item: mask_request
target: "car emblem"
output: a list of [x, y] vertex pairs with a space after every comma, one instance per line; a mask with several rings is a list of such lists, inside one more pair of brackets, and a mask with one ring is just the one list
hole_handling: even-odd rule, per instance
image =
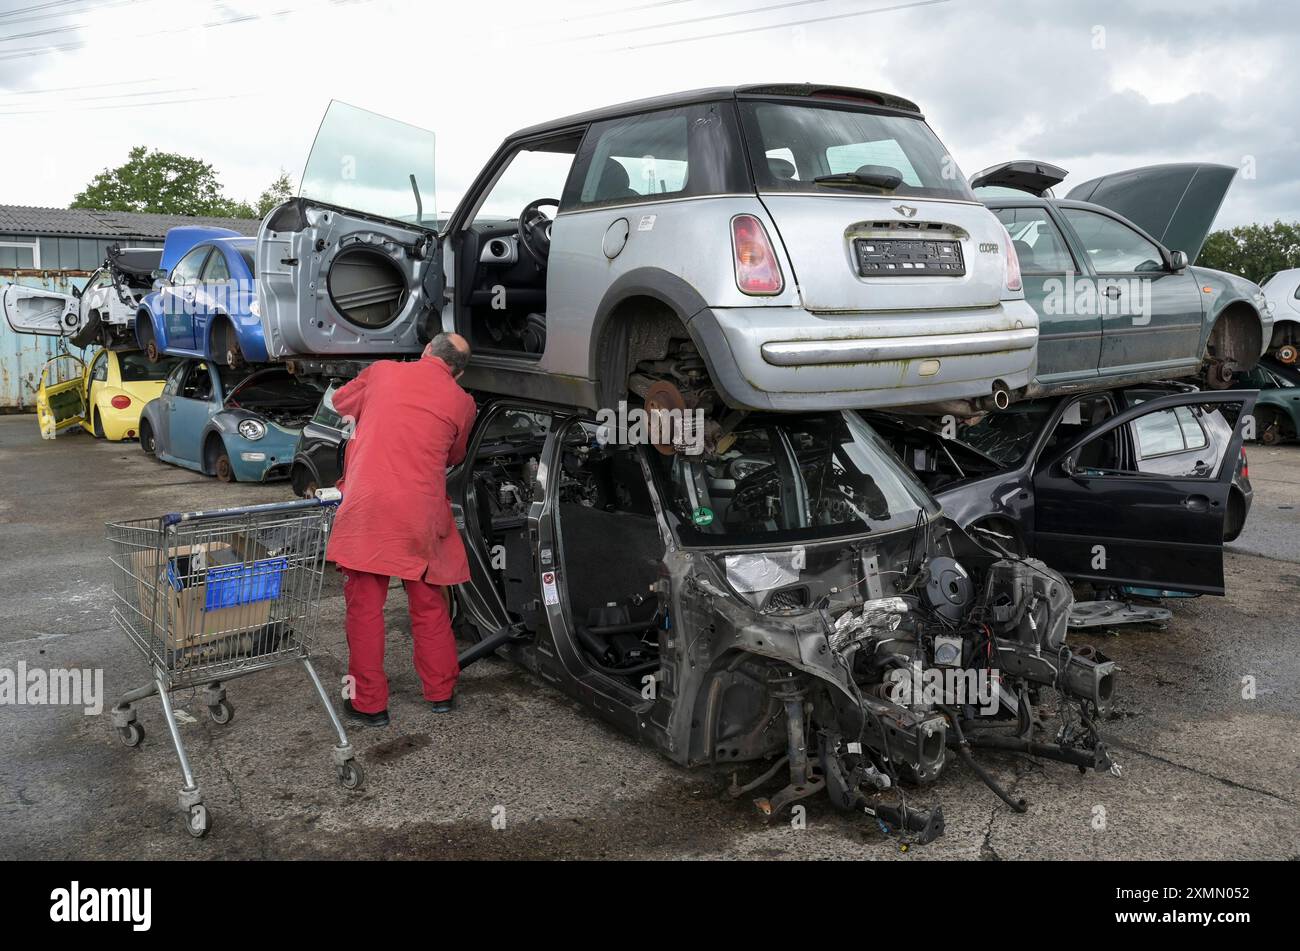
[[901, 204], [892, 209], [907, 218], [913, 218], [917, 213], [918, 209], [914, 207]]

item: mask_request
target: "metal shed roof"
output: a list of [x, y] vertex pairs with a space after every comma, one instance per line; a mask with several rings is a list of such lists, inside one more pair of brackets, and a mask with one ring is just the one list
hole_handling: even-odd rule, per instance
[[16, 205], [0, 205], [0, 233], [70, 236], [92, 238], [151, 239], [162, 240], [170, 228], [185, 225], [197, 225], [227, 228], [248, 236], [256, 236], [259, 221], [254, 219], [220, 218], [35, 207]]

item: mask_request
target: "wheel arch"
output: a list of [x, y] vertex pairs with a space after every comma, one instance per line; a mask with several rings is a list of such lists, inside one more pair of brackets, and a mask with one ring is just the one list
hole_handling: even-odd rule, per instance
[[1207, 335], [1206, 356], [1226, 360], [1238, 369], [1249, 370], [1255, 367], [1264, 349], [1263, 322], [1258, 310], [1249, 301], [1240, 298], [1229, 301], [1219, 308]]
[[592, 322], [588, 367], [589, 378], [596, 382], [601, 406], [612, 406], [622, 397], [627, 370], [627, 354], [633, 325], [647, 314], [652, 321], [672, 316], [696, 343], [712, 376], [714, 370], [710, 356], [691, 331], [690, 320], [707, 307], [707, 303], [694, 287], [680, 277], [660, 268], [644, 267], [628, 271], [613, 282], [601, 300]]

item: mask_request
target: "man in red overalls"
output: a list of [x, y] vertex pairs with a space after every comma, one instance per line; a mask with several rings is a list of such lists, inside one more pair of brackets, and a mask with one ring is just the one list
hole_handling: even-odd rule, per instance
[[454, 521], [446, 490], [445, 470], [463, 459], [476, 412], [475, 402], [456, 382], [469, 361], [469, 343], [457, 334], [438, 334], [416, 362], [380, 361], [371, 365], [332, 396], [337, 413], [357, 423], [347, 447], [345, 478], [338, 484], [344, 495], [329, 538], [327, 557], [343, 570], [350, 674], [355, 683], [355, 695], [343, 703], [347, 716], [376, 727], [388, 725], [388, 685], [384, 667], [384, 606], [391, 576], [401, 578], [406, 589], [414, 648], [414, 663], [423, 685], [423, 695], [435, 712], [449, 712], [459, 669], [448, 605], [440, 588], [469, 580], [467, 557]]

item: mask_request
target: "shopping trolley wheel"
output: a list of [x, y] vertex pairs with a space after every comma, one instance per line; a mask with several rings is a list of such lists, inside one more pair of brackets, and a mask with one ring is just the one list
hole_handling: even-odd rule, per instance
[[117, 732], [122, 743], [127, 746], [133, 748], [139, 746], [145, 736], [145, 731], [141, 723], [137, 721], [133, 721], [126, 726], [117, 728]]
[[343, 787], [350, 790], [358, 789], [363, 785], [365, 778], [364, 769], [357, 760], [351, 759], [337, 767], [338, 780]]
[[205, 804], [197, 803], [189, 807], [187, 818], [187, 830], [192, 837], [203, 838], [211, 829], [211, 819]]
[[216, 704], [208, 706], [208, 710], [210, 717], [214, 723], [221, 725], [227, 724], [233, 719], [234, 711], [233, 705], [226, 699], [223, 699]]

